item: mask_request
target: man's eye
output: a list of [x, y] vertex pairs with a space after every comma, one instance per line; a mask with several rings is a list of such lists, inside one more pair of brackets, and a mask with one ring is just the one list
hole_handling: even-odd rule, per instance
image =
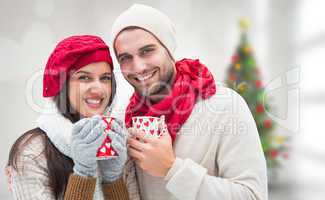
[[143, 50], [142, 50], [141, 54], [144, 55], [145, 55], [151, 52], [152, 51], [154, 50], [152, 49], [145, 49]]
[[130, 61], [130, 56], [123, 56], [121, 57], [120, 57], [119, 61], [120, 63], [124, 63], [128, 61], [129, 59]]

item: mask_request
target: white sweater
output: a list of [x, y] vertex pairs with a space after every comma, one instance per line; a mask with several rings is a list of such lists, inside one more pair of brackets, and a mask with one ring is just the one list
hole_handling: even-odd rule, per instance
[[255, 122], [246, 103], [241, 96], [232, 90], [221, 86], [219, 86], [215, 95], [206, 100], [199, 100], [196, 104], [190, 117], [182, 127], [173, 145], [176, 160], [165, 178], [157, 178], [149, 175], [137, 167], [137, 175], [142, 199], [147, 200], [170, 200], [174, 199], [187, 200], [208, 200], [212, 199], [221, 200], [245, 200], [249, 199], [260, 200], [267, 200], [267, 185], [266, 164]]

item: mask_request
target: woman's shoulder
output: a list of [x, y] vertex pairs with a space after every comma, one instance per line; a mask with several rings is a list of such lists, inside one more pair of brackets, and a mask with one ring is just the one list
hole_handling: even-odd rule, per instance
[[36, 128], [26, 132], [19, 137], [12, 146], [9, 155], [8, 166], [12, 166], [16, 169], [17, 169], [22, 167], [24, 163], [31, 162], [37, 162], [37, 163], [42, 165], [46, 165], [46, 161], [44, 153], [45, 149], [45, 144], [46, 136], [42, 130], [38, 128]]
[[17, 141], [20, 139], [18, 146], [19, 149], [21, 153], [21, 155], [27, 156], [28, 155], [35, 155], [35, 154], [39, 155], [43, 152], [45, 147], [44, 142], [45, 144], [46, 137], [45, 133], [39, 128], [35, 128], [33, 129], [28, 131], [21, 136]]
[[[48, 174], [47, 160], [45, 154], [44, 142], [45, 138], [45, 135], [40, 129], [36, 128], [26, 132], [19, 137], [14, 144], [11, 149], [9, 156], [9, 160], [6, 168], [9, 172], [10, 181], [12, 182], [13, 191], [16, 195], [19, 194], [20, 196], [27, 195], [26, 198], [30, 199], [34, 195], [36, 194], [28, 192], [29, 191], [38, 192], [38, 189], [44, 189], [43, 185], [48, 184], [49, 172]], [[36, 186], [35, 187], [35, 183], [40, 184]]]

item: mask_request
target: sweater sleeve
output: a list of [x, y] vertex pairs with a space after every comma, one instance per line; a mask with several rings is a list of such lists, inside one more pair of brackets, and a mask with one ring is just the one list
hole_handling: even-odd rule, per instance
[[124, 169], [123, 176], [124, 177], [120, 179], [113, 183], [105, 184], [103, 184], [103, 190], [105, 198], [106, 199], [112, 200], [116, 199], [117, 200], [121, 200], [125, 199], [125, 200], [129, 199], [136, 200], [140, 200], [140, 196], [139, 191], [137, 180], [135, 172], [135, 168], [133, 160], [129, 158], [126, 163]]
[[266, 164], [258, 133], [255, 122], [245, 101], [236, 93], [233, 104], [237, 106], [236, 112], [232, 113], [231, 118], [238, 124], [232, 128], [233, 132], [229, 132], [221, 135], [218, 144], [216, 156], [216, 167], [218, 171], [218, 176], [212, 176], [207, 173], [207, 169], [188, 158], [177, 158], [165, 178], [167, 182], [166, 189], [178, 199], [190, 200], [199, 199], [197, 200], [213, 199], [236, 200], [267, 200], [267, 187]]
[[124, 168], [123, 178], [125, 182], [128, 191], [129, 197], [129, 199], [136, 200], [140, 200], [140, 196], [138, 184], [135, 167], [134, 161], [130, 158], [128, 158]]
[[51, 200], [55, 199], [51, 189], [48, 184], [49, 181], [47, 171], [47, 167], [46, 160], [42, 152], [44, 148], [41, 137], [35, 137], [21, 152], [17, 158], [17, 168], [16, 170], [11, 167], [11, 187], [14, 199], [23, 200], [46, 199]]
[[106, 200], [129, 200], [128, 192], [125, 184], [122, 178], [120, 178], [120, 179], [112, 183], [109, 183], [103, 184], [103, 190], [104, 196]]
[[92, 177], [84, 177], [74, 174], [70, 174], [68, 182], [64, 197], [64, 200], [92, 200], [95, 191], [96, 183], [96, 178]]

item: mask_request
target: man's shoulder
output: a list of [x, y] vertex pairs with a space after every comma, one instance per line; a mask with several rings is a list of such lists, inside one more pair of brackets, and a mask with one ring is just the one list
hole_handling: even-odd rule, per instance
[[223, 85], [218, 85], [216, 88], [216, 93], [210, 97], [206, 99], [201, 99], [197, 102], [196, 109], [200, 109], [204, 112], [208, 112], [223, 113], [223, 112], [231, 110], [236, 103], [242, 98], [236, 91]]
[[216, 86], [216, 93], [206, 100], [211, 101], [218, 101], [227, 99], [238, 98], [240, 95], [234, 90], [224, 85], [220, 84]]

